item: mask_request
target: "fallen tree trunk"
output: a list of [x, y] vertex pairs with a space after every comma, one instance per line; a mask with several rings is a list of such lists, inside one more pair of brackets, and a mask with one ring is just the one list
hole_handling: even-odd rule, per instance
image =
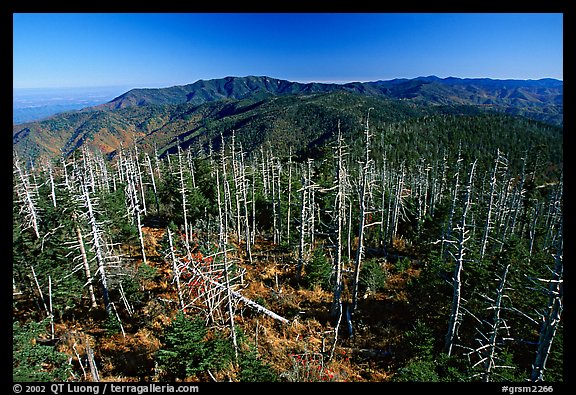
[[[240, 300], [256, 310], [269, 316], [284, 323], [289, 323], [289, 320], [269, 310], [257, 303], [245, 297], [239, 293], [235, 291], [230, 289], [230, 295]], [[210, 278], [198, 269], [192, 265], [188, 268], [201, 277], [206, 281], [215, 286], [219, 288], [226, 289], [226, 285], [220, 283]]]

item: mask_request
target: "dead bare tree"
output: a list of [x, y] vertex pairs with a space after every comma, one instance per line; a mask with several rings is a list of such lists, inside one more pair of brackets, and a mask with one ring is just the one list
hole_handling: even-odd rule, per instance
[[[234, 309], [232, 297], [228, 261], [228, 254], [227, 250], [228, 242], [228, 219], [227, 210], [228, 206], [227, 202], [231, 200], [230, 191], [228, 182], [226, 162], [225, 147], [223, 135], [221, 135], [222, 142], [221, 153], [221, 162], [223, 185], [223, 202], [221, 198], [219, 176], [219, 172], [218, 168], [216, 169], [217, 191], [219, 214], [219, 248], [223, 255], [223, 271], [228, 304], [228, 311], [232, 341], [236, 359], [238, 358], [238, 346], [236, 336], [236, 331], [234, 323]], [[224, 210], [220, 209], [223, 205]]]
[[461, 320], [461, 298], [462, 276], [467, 248], [466, 243], [469, 239], [469, 230], [467, 224], [467, 218], [471, 203], [472, 188], [474, 173], [477, 161], [475, 160], [472, 164], [469, 174], [469, 179], [466, 188], [463, 201], [463, 208], [460, 220], [455, 229], [458, 233], [456, 244], [456, 253], [452, 255], [456, 262], [453, 277], [453, 297], [448, 329], [445, 340], [445, 351], [450, 357], [457, 332], [458, 326]]
[[244, 162], [244, 154], [242, 151], [242, 145], [240, 145], [241, 154], [240, 165], [240, 176], [241, 198], [243, 209], [243, 218], [245, 234], [245, 251], [247, 256], [250, 263], [253, 263], [252, 253], [251, 248], [254, 242], [254, 238], [252, 235], [256, 229], [250, 228], [249, 215], [248, 204], [250, 203], [248, 200], [248, 195], [249, 181], [246, 175], [246, 166]]
[[49, 183], [50, 187], [50, 195], [53, 207], [55, 208], [57, 207], [56, 190], [56, 184], [54, 178], [54, 170], [52, 164], [47, 161], [44, 162], [43, 168], [46, 173], [48, 173], [48, 178], [47, 182]]
[[287, 164], [288, 170], [288, 177], [287, 200], [287, 216], [286, 220], [287, 240], [290, 241], [291, 217], [291, 209], [292, 187], [292, 146], [289, 149], [289, 155]]
[[460, 141], [458, 152], [458, 154], [455, 166], [454, 179], [454, 185], [452, 191], [452, 200], [451, 207], [446, 225], [444, 226], [442, 235], [441, 244], [441, 253], [446, 260], [447, 256], [448, 258], [449, 250], [444, 248], [446, 241], [451, 239], [451, 235], [453, 228], [453, 222], [457, 205], [458, 194], [460, 187], [460, 177], [461, 163], [463, 160], [461, 156], [461, 143]]
[[343, 263], [342, 255], [343, 249], [343, 230], [346, 213], [346, 207], [348, 176], [344, 161], [347, 154], [340, 127], [340, 123], [338, 121], [337, 153], [336, 178], [334, 182], [336, 185], [336, 194], [335, 198], [334, 209], [336, 220], [336, 236], [335, 255], [333, 269], [334, 274], [333, 297], [331, 311], [333, 316], [338, 317], [339, 323], [342, 312], [342, 306], [341, 297], [343, 289], [342, 269]]
[[389, 243], [392, 245], [397, 235], [400, 218], [403, 214], [404, 206], [404, 199], [405, 183], [406, 169], [403, 161], [400, 166], [400, 171], [396, 174], [395, 193], [393, 206], [391, 212], [392, 213], [390, 238]]
[[366, 125], [364, 134], [365, 138], [364, 160], [361, 169], [361, 180], [359, 188], [359, 215], [358, 238], [358, 245], [356, 253], [353, 277], [352, 292], [352, 301], [351, 310], [355, 311], [357, 307], [359, 279], [362, 261], [364, 257], [364, 248], [365, 227], [379, 224], [375, 222], [368, 224], [366, 223], [367, 215], [371, 214], [372, 210], [370, 204], [374, 180], [372, 179], [373, 173], [373, 161], [371, 157], [371, 142], [372, 134], [369, 125], [369, 117], [370, 111], [374, 108], [369, 108], [366, 121]]
[[535, 279], [548, 284], [547, 295], [548, 293], [548, 303], [541, 315], [541, 320], [542, 324], [540, 332], [536, 354], [532, 369], [530, 380], [536, 382], [544, 381], [544, 374], [546, 367], [546, 363], [550, 354], [552, 344], [558, 329], [562, 317], [563, 307], [563, 221], [559, 218], [558, 231], [556, 239], [557, 245], [556, 252], [554, 256], [554, 267], [552, 270], [552, 278], [548, 280], [540, 279]]
[[156, 214], [159, 214], [160, 210], [158, 195], [154, 172], [152, 166], [151, 160], [148, 154], [146, 152], [145, 154], [145, 160], [148, 168], [151, 181], [155, 198]]
[[302, 170], [302, 186], [298, 192], [300, 192], [300, 232], [298, 254], [298, 260], [296, 270], [297, 278], [300, 278], [302, 270], [309, 258], [311, 245], [313, 244], [314, 222], [314, 189], [318, 186], [312, 181], [313, 171], [312, 165], [313, 163], [313, 159], [309, 158], [307, 162], [307, 168]]
[[[509, 340], [513, 340], [510, 336], [510, 328], [502, 315], [504, 308], [504, 301], [507, 297], [506, 292], [506, 282], [511, 263], [507, 262], [504, 266], [502, 275], [500, 276], [495, 298], [491, 298], [484, 294], [484, 298], [490, 303], [488, 309], [493, 311], [491, 322], [486, 322], [488, 329], [485, 333], [481, 329], [477, 329], [479, 346], [468, 354], [477, 354], [480, 358], [471, 368], [481, 365], [483, 366], [483, 372], [477, 375], [482, 375], [482, 381], [486, 382], [493, 381], [493, 376], [497, 375], [496, 369], [508, 369], [512, 367], [505, 365], [499, 365], [500, 361], [498, 354], [501, 348], [500, 344]], [[500, 331], [506, 331], [507, 337], [500, 336]]]
[[232, 172], [236, 212], [235, 220], [236, 230], [236, 235], [239, 245], [244, 237], [245, 248], [245, 252], [248, 259], [252, 264], [252, 259], [251, 246], [253, 242], [249, 221], [248, 200], [248, 179], [246, 176], [246, 167], [244, 161], [244, 154], [241, 142], [236, 150], [235, 135], [233, 131], [232, 135], [231, 148]]
[[184, 224], [185, 241], [185, 245], [188, 252], [190, 251], [190, 240], [188, 224], [187, 213], [187, 198], [186, 200], [187, 191], [186, 182], [184, 174], [184, 167], [180, 145], [178, 145], [178, 149], [177, 153], [178, 157], [178, 170], [180, 182], [180, 191], [182, 199], [183, 220]]
[[497, 196], [497, 183], [501, 167], [507, 168], [507, 161], [500, 150], [498, 148], [490, 180], [490, 184], [489, 201], [487, 205], [487, 211], [484, 230], [480, 246], [480, 257], [484, 258], [488, 243], [489, 235], [494, 223], [493, 219], [495, 210], [495, 200]]
[[[69, 195], [73, 197], [72, 204], [68, 209], [74, 228], [76, 240], [68, 243], [72, 252], [79, 251], [80, 255], [73, 258], [73, 260], [81, 259], [81, 267], [84, 271], [86, 282], [83, 286], [88, 288], [88, 292], [92, 308], [97, 308], [97, 303], [94, 288], [94, 280], [86, 247], [88, 243], [85, 240], [84, 231], [86, 227], [85, 222], [86, 215], [83, 211], [85, 204], [83, 199], [84, 195], [82, 190], [81, 176], [75, 170], [70, 178], [66, 175], [64, 186]], [[63, 162], [64, 169], [68, 165]]]
[[276, 244], [280, 244], [281, 240], [281, 213], [280, 209], [281, 193], [280, 178], [281, 180], [281, 167], [278, 158], [272, 155], [271, 149], [268, 149], [270, 165], [268, 166], [271, 170], [271, 188], [272, 198], [273, 220], [273, 242]]
[[77, 239], [77, 245], [80, 251], [80, 257], [82, 261], [82, 264], [86, 278], [86, 282], [85, 286], [87, 286], [89, 295], [91, 301], [91, 305], [93, 308], [97, 307], [96, 297], [95, 296], [93, 284], [93, 280], [84, 242], [84, 238], [79, 223], [78, 225], [77, 216], [73, 211], [73, 219], [75, 224], [75, 228]]
[[177, 291], [178, 298], [178, 302], [181, 310], [184, 310], [185, 306], [182, 292], [182, 288], [180, 282], [180, 270], [179, 263], [176, 257], [174, 244], [171, 231], [168, 227], [166, 230], [168, 235], [169, 245], [169, 252], [172, 265], [172, 269]]
[[106, 311], [109, 315], [111, 311], [107, 274], [106, 272], [107, 260], [111, 257], [103, 237], [101, 226], [97, 220], [94, 205], [94, 198], [91, 197], [88, 191], [88, 186], [82, 182], [83, 194], [82, 198], [86, 209], [86, 214], [91, 232], [91, 244], [93, 248], [98, 268], [97, 272], [100, 276], [100, 282], [102, 290], [102, 295]]
[[22, 216], [22, 228], [25, 229], [32, 228], [37, 238], [40, 238], [39, 227], [39, 218], [36, 194], [35, 188], [37, 188], [37, 186], [29, 181], [30, 174], [25, 171], [18, 155], [14, 151], [13, 158], [14, 185], [18, 200], [14, 203], [19, 205], [20, 209], [19, 211]]
[[[140, 167], [135, 159], [132, 159], [132, 155], [128, 155], [125, 160], [126, 185], [125, 189], [126, 205], [128, 212], [128, 217], [133, 224], [135, 220], [138, 232], [141, 250], [143, 262], [147, 265], [144, 237], [142, 229], [142, 216], [146, 214], [144, 205], [139, 196], [138, 189], [142, 188]], [[145, 198], [143, 194], [141, 198]]]

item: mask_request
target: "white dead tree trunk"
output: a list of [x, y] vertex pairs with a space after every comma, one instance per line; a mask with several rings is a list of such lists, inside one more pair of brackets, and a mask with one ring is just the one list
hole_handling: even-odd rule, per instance
[[145, 247], [144, 237], [142, 229], [142, 223], [141, 216], [146, 214], [143, 204], [141, 204], [137, 188], [137, 184], [138, 180], [141, 180], [140, 169], [137, 162], [132, 161], [132, 155], [129, 155], [126, 159], [126, 189], [125, 187], [126, 204], [129, 216], [132, 223], [136, 220], [136, 225], [138, 232], [142, 256], [145, 265], [147, 262]]
[[35, 271], [34, 267], [31, 263], [30, 266], [33, 277], [37, 290], [38, 290], [39, 298], [42, 302], [45, 311], [48, 318], [50, 315], [50, 311], [47, 305], [41, 288]]
[[152, 185], [155, 199], [156, 214], [159, 214], [160, 210], [158, 195], [154, 172], [152, 166], [151, 160], [148, 154], [146, 152], [145, 154], [146, 162], [149, 172]]
[[84, 205], [86, 209], [86, 215], [91, 231], [91, 241], [98, 268], [96, 273], [99, 273], [103, 299], [105, 308], [108, 315], [111, 315], [111, 308], [109, 294], [108, 282], [106, 270], [106, 263], [109, 254], [106, 247], [106, 244], [103, 238], [101, 226], [97, 221], [93, 200], [90, 196], [88, 190], [88, 186], [84, 183], [82, 183]]
[[[372, 183], [371, 177], [373, 172], [373, 161], [370, 157], [371, 148], [370, 147], [372, 135], [369, 125], [369, 112], [374, 108], [369, 108], [367, 116], [365, 132], [365, 148], [363, 165], [361, 168], [361, 181], [359, 189], [359, 216], [358, 239], [358, 245], [356, 253], [353, 278], [352, 295], [352, 303], [351, 310], [355, 311], [357, 307], [359, 279], [362, 261], [364, 257], [364, 245], [365, 229], [368, 225], [366, 223], [366, 216], [371, 213], [371, 209], [369, 205], [371, 195]], [[377, 224], [373, 222], [371, 225]]]
[[165, 229], [167, 230], [169, 241], [169, 248], [170, 258], [172, 262], [172, 268], [174, 275], [174, 280], [176, 284], [178, 298], [178, 302], [181, 310], [183, 311], [185, 307], [183, 298], [182, 289], [180, 282], [180, 269], [177, 258], [176, 259], [175, 249], [173, 241], [172, 234], [169, 228]]
[[[86, 280], [84, 287], [88, 287], [88, 292], [92, 308], [97, 308], [97, 303], [94, 288], [94, 280], [90, 266], [90, 261], [87, 254], [85, 239], [83, 234], [81, 217], [86, 217], [86, 214], [82, 214], [81, 208], [73, 204], [70, 208], [71, 217], [74, 225], [76, 237], [76, 242], [72, 242], [70, 248], [75, 250], [78, 249], [80, 253], [79, 257], [72, 258], [75, 260], [80, 258], [82, 262], [82, 266], [85, 274]], [[74, 199], [81, 204], [85, 205], [83, 196], [82, 185], [77, 183], [71, 182], [67, 176], [64, 186], [70, 195], [77, 198]], [[72, 173], [75, 177], [76, 172]], [[66, 163], [62, 163], [66, 166]]]
[[36, 191], [34, 191], [35, 185], [31, 184], [29, 180], [29, 174], [25, 172], [19, 158], [14, 151], [13, 161], [13, 165], [15, 177], [14, 182], [16, 183], [14, 187], [17, 193], [18, 201], [14, 204], [19, 204], [22, 217], [22, 229], [32, 228], [37, 238], [40, 238], [39, 229], [39, 218], [36, 200]]
[[563, 216], [562, 211], [563, 182], [563, 170], [559, 180], [559, 181], [553, 191], [551, 191], [551, 197], [549, 203], [549, 209], [546, 216], [545, 229], [547, 229], [545, 239], [542, 248], [546, 249], [555, 245], [557, 235], [561, 233], [558, 232], [558, 224], [560, 224]]
[[343, 228], [346, 215], [347, 181], [347, 173], [344, 162], [344, 157], [349, 154], [346, 152], [340, 128], [340, 122], [338, 122], [337, 151], [337, 169], [335, 182], [337, 190], [335, 200], [334, 209], [336, 217], [336, 240], [334, 264], [333, 267], [334, 275], [333, 298], [331, 310], [333, 316], [338, 317], [338, 323], [342, 314], [342, 306], [341, 297], [343, 289], [342, 271], [343, 233]]
[[103, 190], [108, 193], [110, 192], [110, 175], [108, 171], [108, 167], [104, 158], [102, 151], [98, 151], [96, 158], [96, 163], [98, 167], [98, 179], [101, 186], [99, 187]]
[[456, 163], [454, 176], [454, 186], [452, 190], [452, 202], [450, 211], [448, 219], [445, 228], [444, 226], [441, 242], [441, 253], [446, 260], [449, 250], [444, 248], [446, 241], [451, 239], [451, 234], [453, 227], [453, 221], [457, 204], [458, 196], [458, 192], [460, 188], [460, 173], [461, 163], [463, 160], [461, 156], [461, 144], [460, 142]]
[[490, 305], [488, 309], [493, 310], [492, 318], [492, 322], [488, 324], [488, 332], [484, 333], [477, 329], [480, 336], [478, 340], [480, 346], [469, 354], [475, 353], [479, 355], [480, 359], [471, 368], [481, 365], [483, 366], [483, 371], [480, 375], [482, 376], [482, 381], [487, 382], [492, 381], [496, 369], [507, 368], [511, 368], [508, 366], [499, 365], [498, 351], [500, 350], [499, 343], [506, 340], [513, 340], [510, 338], [504, 338], [500, 337], [499, 332], [504, 329], [509, 336], [509, 328], [506, 322], [502, 317], [501, 314], [504, 309], [503, 303], [507, 295], [505, 294], [507, 277], [511, 263], [506, 263], [499, 281], [498, 287], [496, 291], [496, 297], [493, 299], [487, 296], [483, 296], [489, 301]]
[[[88, 191], [90, 193], [94, 193], [98, 190], [96, 186], [96, 179], [94, 173], [94, 168], [96, 167], [94, 164], [94, 159], [92, 154], [84, 144], [82, 147], [82, 158], [84, 174], [83, 182], [85, 186], [89, 188]], [[120, 153], [122, 153], [124, 149], [120, 149]], [[124, 181], [124, 178], [121, 178], [121, 181]], [[123, 176], [122, 172], [119, 173]]]
[[[103, 222], [100, 221], [101, 214], [98, 210], [98, 198], [90, 194], [93, 187], [91, 184], [94, 179], [90, 175], [90, 170], [85, 167], [92, 166], [92, 161], [83, 163], [75, 169], [74, 177], [76, 182], [72, 186], [71, 190], [74, 198], [83, 208], [79, 219], [83, 220], [89, 230], [88, 243], [92, 252], [93, 252], [97, 267], [95, 275], [99, 277], [105, 309], [109, 316], [112, 312], [112, 308], [109, 293], [109, 277], [108, 270], [112, 271], [114, 268], [119, 266], [121, 258], [113, 253], [112, 244], [106, 241]], [[89, 158], [87, 151], [84, 157]]]
[[289, 154], [287, 166], [288, 166], [288, 174], [287, 207], [287, 217], [286, 222], [287, 236], [287, 240], [290, 241], [291, 218], [291, 206], [292, 184], [292, 146], [289, 149]]
[[418, 204], [417, 215], [417, 231], [420, 232], [423, 220], [426, 216], [429, 210], [428, 206], [429, 204], [428, 199], [429, 191], [428, 193], [429, 185], [429, 173], [432, 169], [426, 162], [424, 158], [420, 158], [416, 168], [417, 172], [414, 178], [415, 185], [413, 186], [412, 190], [416, 191], [416, 196]]
[[83, 235], [79, 225], [76, 221], [77, 216], [73, 212], [73, 218], [74, 218], [77, 241], [80, 252], [85, 275], [86, 277], [86, 284], [88, 287], [89, 296], [91, 301], [91, 306], [96, 309], [97, 306], [96, 298], [95, 296], [93, 284], [93, 279], [90, 267], [85, 248]]
[[[220, 191], [219, 172], [217, 167], [216, 176], [217, 180], [219, 216], [219, 248], [223, 255], [223, 268], [225, 285], [227, 296], [228, 308], [228, 312], [230, 323], [231, 336], [235, 354], [235, 359], [238, 360], [238, 348], [234, 320], [234, 314], [228, 263], [228, 254], [227, 250], [228, 240], [228, 234], [227, 201], [231, 200], [230, 192], [227, 175], [225, 149], [223, 136], [221, 135], [222, 141], [221, 158], [221, 162], [223, 185], [223, 203], [222, 201]], [[224, 210], [221, 209], [223, 204]]]
[[[191, 305], [200, 299], [203, 306], [208, 306], [208, 310], [207, 315], [214, 317], [214, 310], [225, 302], [229, 295], [236, 300], [244, 303], [259, 312], [267, 315], [283, 323], [289, 323], [289, 321], [270, 310], [251, 300], [243, 296], [238, 292], [220, 282], [224, 276], [224, 265], [219, 263], [218, 268], [211, 265], [200, 265], [192, 260], [187, 264], [181, 265], [191, 276], [186, 284], [195, 289], [196, 296], [191, 298], [187, 306]], [[231, 284], [239, 277], [229, 279]], [[215, 255], [222, 255], [222, 251], [220, 251]], [[212, 318], [212, 323], [216, 320]], [[242, 272], [238, 275], [242, 276]]]
[[246, 176], [246, 167], [244, 161], [244, 154], [241, 142], [237, 151], [235, 147], [235, 137], [233, 131], [232, 138], [232, 149], [231, 153], [232, 165], [232, 173], [234, 185], [234, 191], [236, 210], [236, 234], [239, 245], [241, 244], [243, 237], [244, 239], [245, 247], [244, 247], [247, 258], [252, 264], [252, 258], [251, 249], [252, 239], [249, 221], [248, 200], [248, 180]]
[[[233, 129], [231, 139], [231, 151], [230, 155], [231, 159], [232, 174], [232, 178], [234, 185], [234, 192], [236, 213], [235, 218], [235, 230], [237, 240], [240, 245], [241, 242], [242, 235], [241, 226], [242, 221], [241, 218], [241, 192], [243, 180], [240, 180], [240, 168], [239, 161], [236, 156], [236, 150], [235, 133]], [[224, 146], [224, 142], [222, 139], [222, 143]]]
[[386, 191], [389, 190], [387, 183], [389, 178], [387, 172], [387, 155], [386, 150], [383, 155], [383, 162], [380, 177], [381, 182], [380, 185], [381, 190], [380, 199], [380, 215], [379, 238], [379, 248], [384, 255], [386, 254], [386, 244], [388, 228], [389, 214], [389, 210], [386, 210]]
[[298, 260], [296, 270], [297, 278], [300, 278], [302, 270], [309, 258], [311, 244], [313, 243], [314, 201], [313, 189], [317, 186], [312, 182], [312, 176], [313, 172], [312, 167], [313, 159], [309, 158], [307, 162], [307, 168], [302, 170], [302, 188], [297, 192], [300, 192], [301, 199], [300, 218], [300, 231], [298, 255]]
[[[155, 171], [159, 181], [162, 179], [162, 173], [160, 167], [160, 159], [159, 157], [157, 147], [155, 142], [154, 144], [154, 155], [155, 167]], [[169, 155], [166, 156], [167, 162], [169, 162]]]
[[53, 168], [52, 166], [49, 162], [44, 165], [45, 170], [48, 174], [48, 179], [50, 187], [50, 195], [53, 207], [56, 208], [57, 206], [56, 191], [56, 187], [54, 179]]
[[187, 192], [186, 181], [184, 175], [184, 165], [182, 159], [182, 155], [180, 145], [178, 145], [178, 150], [177, 152], [178, 156], [178, 160], [180, 184], [180, 191], [182, 199], [182, 204], [184, 227], [186, 251], [190, 252], [190, 242], [188, 225], [187, 214], [187, 201], [186, 196]]
[[[512, 204], [511, 204], [513, 212], [511, 219], [510, 227], [510, 231], [511, 235], [516, 234], [516, 229], [518, 225], [519, 220], [518, 219], [520, 214], [523, 209], [523, 204], [525, 201], [526, 191], [525, 187], [526, 179], [526, 166], [528, 154], [526, 151], [522, 159], [522, 164], [521, 177], [518, 184], [514, 190], [514, 195], [512, 199]], [[522, 228], [520, 225], [519, 234], [522, 234]]]
[[483, 236], [481, 241], [480, 250], [480, 257], [484, 258], [488, 243], [489, 233], [493, 226], [493, 220], [492, 220], [494, 212], [494, 201], [496, 197], [497, 191], [497, 179], [499, 174], [500, 166], [508, 166], [504, 161], [505, 159], [498, 148], [496, 158], [494, 161], [494, 167], [491, 176], [490, 180], [490, 184], [489, 201], [487, 207], [487, 213], [484, 230]]
[[273, 240], [274, 244], [281, 244], [281, 225], [280, 204], [281, 188], [280, 183], [281, 167], [277, 158], [273, 156], [271, 150], [269, 150], [269, 162], [271, 163], [269, 167], [271, 171], [271, 189], [272, 197], [273, 219]]
[[263, 146], [260, 147], [261, 159], [261, 169], [263, 188], [264, 197], [267, 199], [268, 198], [269, 190], [269, 183], [268, 170], [266, 165], [267, 163], [266, 156], [265, 158]]
[[253, 261], [251, 248], [253, 243], [253, 238], [252, 234], [254, 231], [254, 229], [251, 230], [249, 221], [248, 198], [248, 193], [249, 183], [248, 179], [246, 175], [246, 167], [244, 161], [244, 154], [242, 151], [242, 146], [240, 145], [241, 154], [240, 165], [240, 176], [241, 184], [240, 182], [241, 192], [241, 199], [243, 207], [243, 217], [245, 236], [245, 251], [249, 261], [252, 265]]
[[197, 189], [195, 174], [196, 172], [191, 150], [190, 148], [189, 150], [188, 148], [186, 158], [187, 156], [188, 170], [190, 174], [192, 183], [192, 188]]
[[391, 223], [392, 229], [389, 242], [392, 246], [394, 239], [396, 239], [400, 217], [402, 213], [404, 204], [403, 199], [404, 186], [405, 174], [406, 171], [404, 161], [400, 166], [400, 172], [397, 176], [397, 181], [395, 187], [396, 187], [393, 207], [392, 212], [392, 218]]
[[460, 310], [461, 304], [461, 290], [462, 282], [461, 278], [465, 260], [466, 251], [467, 249], [465, 245], [469, 239], [467, 225], [467, 217], [471, 203], [471, 199], [473, 179], [476, 163], [475, 159], [471, 167], [468, 184], [466, 188], [463, 204], [463, 208], [461, 218], [459, 223], [455, 228], [458, 233], [456, 244], [457, 244], [457, 250], [454, 256], [456, 263], [453, 276], [453, 296], [452, 305], [447, 334], [445, 340], [445, 351], [450, 357], [457, 332], [458, 326], [461, 320], [461, 314]]
[[145, 195], [145, 189], [142, 174], [141, 166], [139, 160], [139, 156], [138, 152], [137, 145], [134, 145], [134, 160], [135, 164], [133, 166], [133, 170], [135, 170], [135, 175], [137, 178], [139, 189], [141, 196], [140, 200], [141, 204], [141, 212], [145, 217], [147, 213], [147, 209]]
[[544, 381], [544, 374], [546, 365], [557, 330], [561, 320], [563, 308], [563, 223], [561, 219], [559, 221], [559, 228], [557, 238], [557, 249], [554, 258], [555, 262], [552, 272], [552, 278], [549, 280], [540, 280], [548, 283], [548, 295], [549, 299], [548, 304], [542, 315], [542, 323], [535, 360], [533, 364], [530, 381], [539, 382]]
[[251, 244], [254, 245], [256, 237], [257, 228], [256, 227], [256, 198], [255, 194], [256, 176], [256, 169], [255, 165], [252, 169], [252, 173], [251, 194], [251, 207], [252, 223], [251, 240]]

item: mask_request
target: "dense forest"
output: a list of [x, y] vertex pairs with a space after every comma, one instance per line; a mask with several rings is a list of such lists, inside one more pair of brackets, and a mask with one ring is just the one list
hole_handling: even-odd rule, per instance
[[[31, 162], [15, 151], [13, 158], [13, 381], [160, 381], [309, 382], [313, 381], [392, 382], [564, 382], [563, 323], [563, 127], [504, 114], [448, 111], [388, 116], [384, 107], [356, 106], [359, 116], [314, 117], [316, 124], [298, 125], [298, 119], [309, 119], [302, 112], [321, 114], [315, 103], [287, 109], [296, 111], [271, 134], [258, 134], [265, 117], [242, 124], [255, 134], [236, 134], [235, 125], [220, 121], [209, 138], [177, 142], [161, 153], [152, 145], [135, 144], [118, 149], [112, 154], [83, 146], [60, 158]], [[311, 129], [318, 131], [312, 144], [298, 145], [300, 137], [290, 131]]]

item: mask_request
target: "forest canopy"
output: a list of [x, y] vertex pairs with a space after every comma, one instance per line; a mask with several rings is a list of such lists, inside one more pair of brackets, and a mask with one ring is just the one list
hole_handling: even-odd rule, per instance
[[[210, 134], [188, 133], [156, 152], [149, 143], [123, 146], [112, 154], [82, 144], [68, 156], [32, 162], [15, 151], [13, 158], [13, 380], [18, 381], [306, 381], [563, 382], [563, 128], [507, 114], [465, 113], [447, 107], [430, 112], [386, 105], [341, 95], [303, 100], [287, 97], [273, 102], [235, 102], [201, 107], [234, 116], [212, 117], [201, 126]], [[285, 110], [282, 119], [245, 117], [256, 107]], [[344, 100], [348, 111], [319, 105], [320, 100]], [[190, 120], [198, 108], [188, 107]], [[144, 107], [138, 111], [161, 111]]]

